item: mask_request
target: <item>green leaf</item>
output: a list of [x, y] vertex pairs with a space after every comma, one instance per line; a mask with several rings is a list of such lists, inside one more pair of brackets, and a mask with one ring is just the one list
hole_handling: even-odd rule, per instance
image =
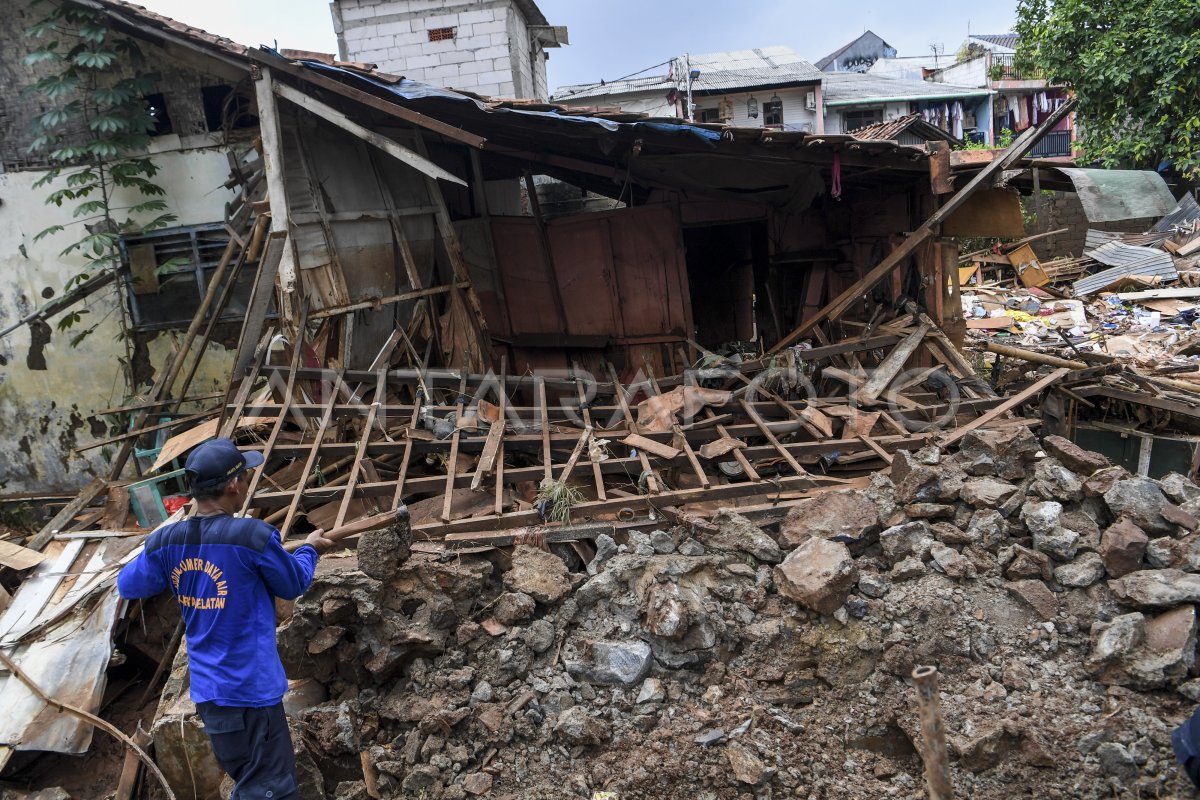
[[59, 43], [56, 41], [48, 44], [44, 47], [40, 49], [32, 51], [24, 57], [23, 62], [25, 65], [30, 66], [49, 61], [57, 61], [62, 59], [62, 55], [58, 53], [56, 49]]
[[175, 257], [156, 267], [154, 272], [156, 277], [160, 277], [181, 272], [186, 272], [193, 269], [191, 260], [185, 257]]
[[104, 69], [110, 66], [116, 59], [116, 54], [108, 51], [83, 51], [76, 54], [73, 60], [76, 65], [90, 69]]
[[127, 130], [130, 126], [128, 121], [119, 116], [109, 114], [105, 114], [91, 119], [88, 124], [90, 130], [101, 133], [114, 133]]
[[59, 225], [55, 225], [44, 229], [36, 234], [33, 238], [33, 242], [37, 242], [46, 237], [61, 232], [65, 230], [64, 226]]
[[129, 214], [141, 214], [153, 211], [164, 211], [167, 207], [166, 201], [161, 200], [150, 200], [128, 207]]
[[77, 205], [73, 214], [74, 219], [87, 214], [96, 214], [104, 211], [106, 207], [106, 203], [102, 200], [93, 200]]
[[160, 215], [156, 217], [148, 223], [143, 226], [143, 231], [151, 231], [164, 228], [177, 221], [177, 215], [168, 213]]

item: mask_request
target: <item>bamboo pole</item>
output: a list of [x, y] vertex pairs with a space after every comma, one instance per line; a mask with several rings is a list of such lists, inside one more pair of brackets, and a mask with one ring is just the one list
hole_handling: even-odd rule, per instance
[[912, 677], [918, 692], [920, 723], [925, 746], [923, 754], [926, 778], [930, 800], [952, 800], [954, 794], [949, 769], [949, 762], [940, 707], [940, 695], [937, 684], [937, 668], [930, 666], [918, 666], [913, 670]]

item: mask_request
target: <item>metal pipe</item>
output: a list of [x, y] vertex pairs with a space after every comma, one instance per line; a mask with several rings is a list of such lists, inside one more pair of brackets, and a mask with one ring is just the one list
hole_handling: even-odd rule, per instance
[[1081, 361], [1070, 360], [1038, 352], [995, 343], [989, 341], [984, 343], [984, 349], [989, 352], [1033, 363], [1054, 367], [1066, 367], [1072, 369], [1086, 369], [1089, 365]]
[[953, 800], [953, 785], [950, 777], [948, 756], [940, 707], [940, 695], [937, 684], [937, 668], [930, 666], [918, 666], [913, 670], [912, 677], [918, 693], [921, 729], [925, 745], [923, 757], [930, 800]]

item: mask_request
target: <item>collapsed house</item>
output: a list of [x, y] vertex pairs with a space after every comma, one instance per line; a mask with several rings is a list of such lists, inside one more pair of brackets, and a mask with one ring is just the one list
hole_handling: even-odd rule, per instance
[[[314, 589], [291, 610], [281, 632], [308, 793], [315, 797], [512, 795], [585, 796], [617, 786], [664, 798], [691, 774], [716, 798], [745, 787], [828, 785], [825, 776], [772, 762], [767, 739], [781, 737], [798, 757], [817, 740], [866, 755], [871, 771], [853, 791], [911, 790], [926, 752], [903, 682], [917, 663], [937, 661], [955, 689], [998, 703], [1049, 678], [1017, 650], [1030, 635], [1055, 669], [1076, 670], [1117, 617], [1128, 636], [1097, 658], [1108, 685], [1151, 692], [1184, 684], [1195, 661], [1194, 589], [1161, 596], [1151, 590], [1194, 569], [1195, 488], [1184, 475], [1149, 486], [1063, 441], [1042, 452], [1030, 431], [1040, 420], [1011, 415], [1063, 377], [1062, 369], [1028, 377], [1002, 397], [962, 353], [965, 329], [956, 236], [1021, 236], [1016, 186], [1029, 187], [1027, 152], [1072, 106], [984, 161], [888, 140], [726, 127], [454, 93], [313, 53], [242, 49], [120, 2], [98, 1], [120, 30], [200, 64], [242, 71], [232, 95], [257, 122], [257, 136], [229, 149], [221, 179], [234, 195], [219, 226], [229, 235], [187, 333], [131, 409], [128, 430], [99, 440], [118, 448], [106, 471], [3, 562], [28, 574], [0, 623], [0, 648], [51, 696], [100, 709], [114, 634], [152, 697], [170, 673], [150, 731], [158, 764], [177, 796], [215, 796], [220, 783], [186, 699], [186, 658], [168, 605], [144, 604], [123, 624], [112, 578], [142, 540], [130, 518], [151, 529], [179, 506], [178, 459], [201, 440], [224, 434], [265, 455], [245, 506], [293, 540], [312, 529], [359, 532], [358, 554], [322, 561]], [[979, 796], [1052, 765], [1047, 729], [996, 712], [953, 728], [960, 779], [977, 780]], [[0, 761], [19, 770], [34, 752], [85, 752], [91, 727], [49, 707], [12, 671], [0, 674], [0, 701], [14, 710], [0, 732]], [[216, 402], [177, 417], [186, 353], [221, 339], [229, 378]], [[1104, 776], [1155, 786], [1172, 779], [1161, 721], [1143, 746], [1163, 769], [1144, 775], [1120, 735], [1092, 742]], [[621, 775], [621, 738], [670, 763], [667, 773]], [[604, 199], [604, 210], [562, 214], [542, 206], [548, 196]], [[888, 708], [844, 721], [837, 707], [856, 698]], [[1054, 697], [1095, 705], [1093, 681]], [[1133, 517], [1146, 542], [1119, 525], [1147, 497], [1153, 507]], [[976, 611], [972, 623], [935, 597], [944, 592]], [[1157, 696], [1130, 693], [1129, 706], [1146, 715]], [[681, 752], [663, 734], [678, 713]], [[142, 250], [149, 275], [167, 253]], [[408, 522], [374, 528], [404, 507]], [[1178, 608], [1154, 618], [1129, 608]], [[237, 323], [215, 332], [230, 305]], [[913, 630], [917, 617], [945, 638]], [[140, 456], [153, 474], [130, 476]]]

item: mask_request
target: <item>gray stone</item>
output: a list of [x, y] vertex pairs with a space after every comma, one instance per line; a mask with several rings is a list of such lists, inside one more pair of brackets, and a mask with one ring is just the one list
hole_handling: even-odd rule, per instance
[[773, 577], [780, 594], [822, 614], [831, 614], [844, 604], [858, 577], [858, 573], [847, 546], [841, 543], [819, 538], [811, 538], [795, 549], [774, 571]]
[[555, 627], [549, 620], [540, 619], [532, 622], [525, 630], [526, 643], [534, 653], [541, 653], [548, 649], [555, 641]]
[[436, 767], [425, 764], [419, 764], [412, 767], [406, 774], [402, 782], [402, 788], [407, 796], [428, 796], [440, 779], [440, 772]]
[[1007, 527], [1004, 517], [996, 510], [987, 509], [974, 512], [966, 532], [972, 541], [989, 550], [996, 548], [1007, 536]]
[[1108, 581], [1108, 585], [1120, 601], [1141, 608], [1167, 608], [1184, 604], [1200, 603], [1200, 575], [1190, 574], [1177, 569], [1164, 569], [1160, 570], [1143, 570], [1131, 573], [1121, 578]]
[[1056, 560], [1063, 562], [1072, 560], [1076, 553], [1079, 534], [1061, 526], [1058, 526], [1047, 532], [1033, 532], [1033, 548], [1049, 555]]
[[711, 521], [711, 525], [715, 530], [704, 529], [696, 534], [706, 549], [727, 552], [739, 552], [746, 553], [763, 562], [770, 563], [779, 563], [783, 558], [783, 554], [775, 540], [747, 518], [728, 508], [721, 508]]
[[610, 738], [611, 734], [610, 726], [605, 722], [588, 714], [582, 706], [573, 706], [560, 714], [554, 728], [555, 733], [567, 743], [574, 746], [591, 746], [600, 744]]
[[1187, 678], [1196, 661], [1197, 621], [1195, 606], [1187, 605], [1166, 612], [1144, 623], [1144, 642], [1125, 666], [1129, 684], [1138, 690], [1145, 691], [1179, 683]]
[[485, 680], [481, 680], [476, 685], [472, 691], [469, 700], [469, 705], [473, 707], [482, 703], [488, 703], [492, 701], [494, 695], [493, 688], [489, 682]]
[[874, 504], [880, 520], [887, 520], [898, 508], [896, 501], [896, 488], [890, 477], [879, 471], [871, 473], [869, 486], [863, 491], [864, 496]]
[[1115, 518], [1125, 516], [1147, 533], [1166, 534], [1174, 533], [1172, 524], [1163, 518], [1161, 511], [1168, 501], [1155, 481], [1148, 478], [1134, 477], [1117, 481], [1102, 497]]
[[936, 468], [922, 465], [916, 467], [897, 484], [896, 496], [897, 502], [902, 504], [921, 503], [948, 503], [956, 500], [964, 484], [964, 476], [959, 472], [941, 467]]
[[1176, 687], [1176, 691], [1183, 696], [1195, 703], [1200, 703], [1200, 678], [1196, 678], [1182, 683]]
[[1104, 577], [1105, 569], [1102, 558], [1096, 552], [1084, 552], [1072, 562], [1062, 565], [1054, 569], [1054, 578], [1061, 585], [1072, 588], [1085, 588], [1095, 583]]
[[1105, 742], [1096, 748], [1096, 755], [1104, 772], [1124, 783], [1131, 783], [1137, 779], [1139, 772], [1138, 766], [1133, 756], [1123, 745], [1113, 742]]
[[357, 546], [358, 564], [360, 570], [369, 577], [384, 581], [390, 580], [410, 556], [412, 537], [410, 519], [406, 510], [394, 524], [387, 527], [362, 533]]
[[799, 545], [812, 535], [846, 544], [855, 553], [860, 553], [874, 541], [882, 526], [876, 505], [864, 492], [858, 491], [843, 492], [826, 492], [801, 501], [792, 508], [780, 525], [780, 537], [791, 545]]
[[665, 698], [665, 690], [663, 684], [658, 678], [645, 678], [635, 702], [638, 704], [649, 703], [661, 703]]
[[1051, 534], [1059, 526], [1064, 506], [1055, 501], [1026, 501], [1021, 508], [1021, 520], [1034, 536]]
[[1037, 464], [1034, 473], [1034, 480], [1030, 488], [1033, 493], [1048, 500], [1055, 500], [1068, 503], [1080, 500], [1082, 496], [1082, 482], [1076, 474], [1053, 459], [1044, 459]]
[[618, 546], [615, 541], [610, 535], [601, 533], [594, 540], [596, 554], [592, 561], [587, 565], [587, 571], [589, 575], [596, 575], [604, 564], [618, 553]]
[[883, 576], [873, 573], [861, 573], [857, 585], [859, 593], [871, 598], [882, 598], [890, 589], [890, 583]]
[[704, 547], [700, 543], [694, 539], [689, 538], [684, 541], [677, 547], [679, 554], [691, 557], [703, 556], [706, 552]]
[[1008, 582], [1005, 587], [1011, 594], [1027, 603], [1043, 620], [1051, 621], [1056, 618], [1059, 607], [1058, 600], [1042, 581], [1033, 579]]
[[956, 511], [956, 506], [950, 504], [932, 503], [911, 503], [903, 507], [907, 516], [914, 519], [954, 518]]
[[1181, 506], [1190, 501], [1200, 499], [1200, 487], [1180, 473], [1172, 472], [1159, 480], [1160, 489], [1171, 502]]
[[1140, 613], [1134, 613], [1118, 616], [1107, 622], [1097, 622], [1092, 624], [1090, 632], [1091, 642], [1091, 653], [1090, 657], [1093, 662], [1106, 663], [1125, 658], [1142, 642], [1144, 616]]
[[909, 556], [898, 562], [892, 569], [890, 574], [893, 580], [902, 581], [922, 577], [927, 571], [923, 561], [914, 556]]
[[977, 478], [966, 481], [960, 493], [961, 500], [975, 508], [995, 508], [999, 506], [1017, 491], [1017, 487], [1013, 484], [992, 478]]
[[1180, 555], [1179, 541], [1170, 537], [1162, 537], [1149, 541], [1145, 548], [1145, 561], [1151, 567], [1157, 569], [1169, 568], [1179, 566]]
[[735, 743], [730, 743], [726, 748], [726, 755], [730, 765], [730, 770], [734, 778], [740, 782], [749, 785], [757, 785], [763, 782], [765, 770], [762, 762], [747, 748]]
[[650, 543], [650, 537], [646, 534], [636, 530], [630, 531], [627, 535], [627, 550], [635, 555], [644, 556], [653, 556], [655, 553]]
[[[949, 522], [939, 521], [930, 524], [931, 532], [938, 541], [951, 546], [961, 546], [980, 543], [967, 531]], [[968, 509], [968, 514], [974, 515]]]
[[952, 548], [939, 542], [935, 542], [930, 549], [933, 567], [954, 579], [960, 579], [968, 577], [972, 572], [972, 566], [968, 559]]
[[632, 685], [644, 679], [650, 670], [652, 658], [650, 645], [642, 641], [619, 641], [598, 640], [591, 642], [587, 659], [583, 661], [567, 661], [566, 665], [569, 673], [574, 677], [598, 684], [609, 685]]
[[888, 563], [893, 564], [909, 556], [913, 556], [921, 560], [925, 560], [929, 549], [935, 540], [928, 525], [920, 521], [912, 521], [885, 529], [879, 537], [885, 559]]
[[978, 452], [973, 454], [963, 462], [962, 467], [967, 475], [978, 477], [991, 476], [995, 474], [995, 462], [992, 456], [987, 453]]
[[675, 543], [673, 537], [665, 531], [657, 530], [650, 533], [650, 544], [655, 553], [662, 554], [669, 554], [675, 551]]

